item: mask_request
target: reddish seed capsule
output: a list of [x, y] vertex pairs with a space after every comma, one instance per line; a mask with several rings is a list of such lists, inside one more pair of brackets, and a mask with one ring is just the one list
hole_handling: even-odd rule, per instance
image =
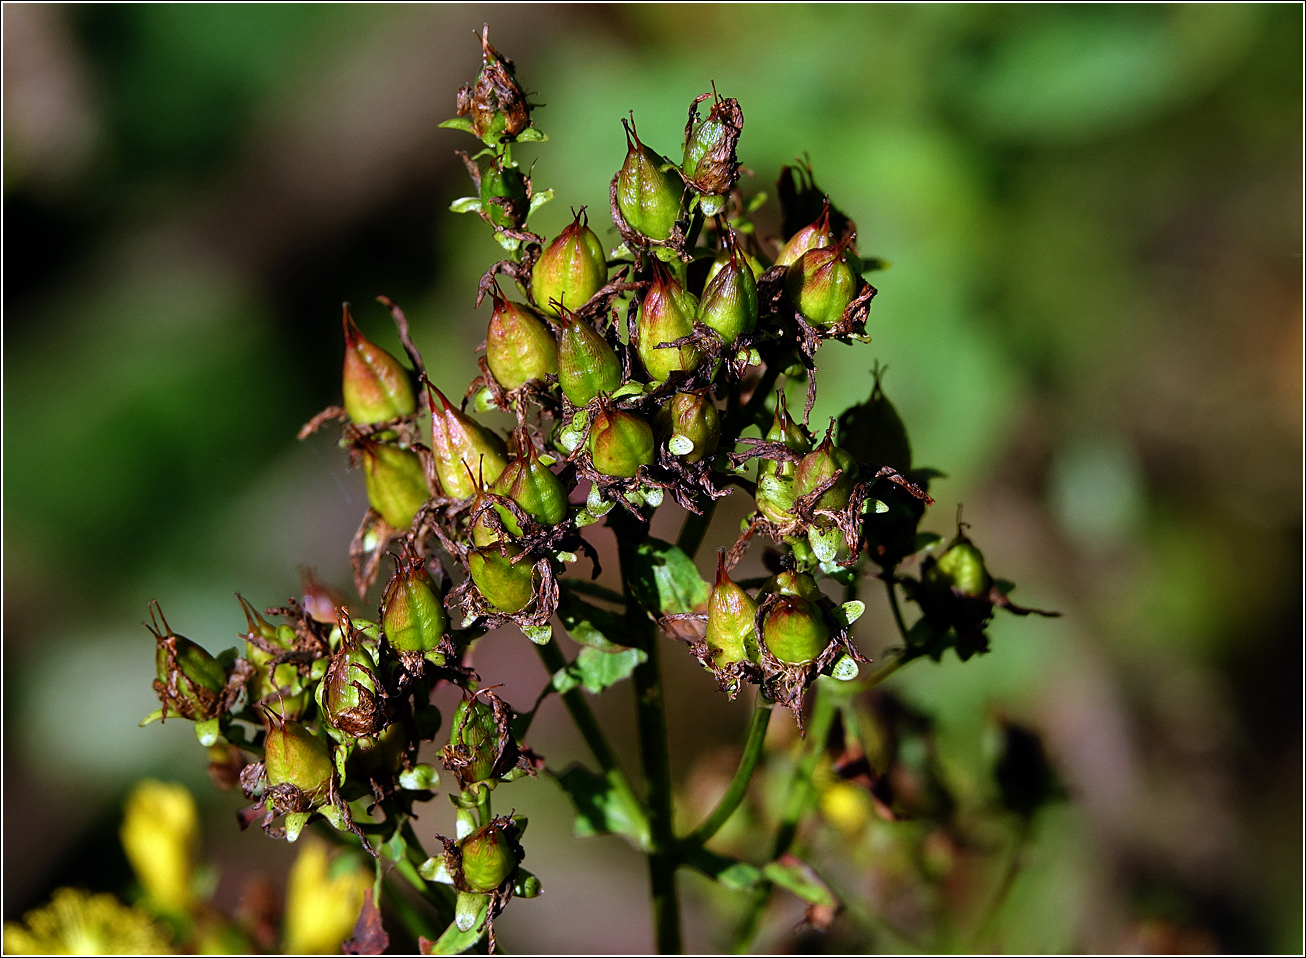
[[657, 264], [654, 269], [654, 278], [639, 308], [636, 324], [638, 335], [637, 351], [651, 380], [664, 381], [673, 371], [693, 371], [701, 362], [701, 352], [691, 345], [668, 347], [660, 345], [692, 334], [694, 319], [698, 309], [698, 301], [666, 270]]
[[787, 665], [805, 664], [816, 659], [829, 645], [831, 634], [819, 606], [805, 598], [785, 594], [767, 613], [762, 624], [763, 640], [767, 648], [776, 659]]
[[717, 665], [728, 665], [745, 660], [758, 661], [755, 626], [757, 604], [743, 589], [731, 580], [724, 567], [724, 553], [719, 553], [716, 581], [708, 602], [708, 615], [704, 642], [718, 653], [715, 661]]
[[548, 374], [557, 372], [557, 345], [553, 335], [546, 325], [525, 308], [507, 300], [495, 288], [492, 292], [494, 306], [487, 332], [486, 349], [487, 362], [494, 377], [505, 389], [512, 390], [531, 380], [543, 381]]
[[655, 424], [662, 439], [669, 441], [671, 452], [690, 462], [697, 462], [715, 452], [718, 447], [720, 438], [720, 415], [714, 404], [706, 396], [695, 393], [680, 392], [656, 414]]
[[507, 464], [506, 445], [500, 437], [454, 407], [435, 386], [429, 386], [428, 404], [432, 415], [432, 438], [431, 449], [437, 476], [446, 496], [462, 499], [471, 497], [475, 491], [474, 479], [487, 484], [498, 478]]
[[758, 299], [754, 272], [737, 245], [732, 240], [729, 260], [708, 280], [700, 303], [698, 316], [701, 322], [718, 333], [726, 344], [733, 343], [738, 336], [754, 331], [758, 321]]
[[416, 399], [408, 372], [394, 356], [361, 335], [346, 306], [342, 315], [346, 345], [343, 373], [343, 389], [344, 407], [351, 421], [359, 425], [367, 425], [413, 414], [416, 409]]
[[833, 241], [833, 236], [830, 221], [830, 209], [828, 199], [820, 216], [815, 222], [801, 229], [788, 239], [776, 259], [776, 266], [790, 266], [809, 251], [830, 246]]
[[602, 475], [620, 478], [634, 478], [640, 466], [654, 462], [655, 444], [652, 430], [648, 423], [633, 414], [620, 410], [599, 409], [590, 425], [589, 446], [594, 467]]
[[[512, 460], [493, 486], [493, 491], [510, 498], [525, 511], [546, 526], [555, 526], [566, 517], [568, 501], [566, 489], [550, 468], [540, 461], [532, 442], [518, 433], [517, 438], [518, 457]], [[508, 508], [495, 506], [506, 529], [513, 536], [521, 536], [520, 523]]]
[[564, 308], [559, 317], [561, 329], [558, 342], [558, 373], [560, 386], [568, 400], [578, 406], [585, 406], [601, 393], [611, 392], [621, 385], [622, 373], [621, 363], [612, 347], [590, 324]]
[[795, 498], [810, 494], [839, 472], [839, 477], [834, 484], [817, 499], [814, 508], [837, 511], [848, 506], [857, 477], [858, 469], [857, 463], [848, 452], [827, 439], [818, 448], [809, 453], [798, 463], [794, 477], [794, 488]]
[[472, 892], [491, 893], [513, 874], [524, 855], [518, 842], [516, 826], [510, 822], [496, 820], [474, 832], [460, 843], [462, 881]]
[[668, 164], [666, 159], [639, 141], [633, 122], [622, 120], [626, 132], [628, 151], [623, 165], [617, 176], [617, 204], [622, 217], [631, 229], [655, 240], [666, 240], [670, 235], [679, 214], [684, 184], [674, 172], [664, 169]]
[[583, 207], [572, 223], [542, 252], [533, 269], [531, 279], [531, 290], [536, 306], [550, 316], [558, 316], [558, 303], [572, 310], [580, 309], [607, 281], [607, 269], [605, 253], [597, 235], [586, 225]]
[[418, 455], [411, 450], [373, 441], [365, 441], [361, 459], [369, 503], [392, 528], [407, 531], [417, 512], [430, 496], [425, 473]]
[[808, 322], [814, 326], [826, 326], [836, 324], [842, 319], [844, 311], [857, 295], [858, 277], [843, 259], [850, 240], [845, 240], [834, 246], [809, 250], [791, 265], [785, 278], [785, 294]]
[[325, 796], [330, 786], [333, 769], [329, 748], [324, 740], [315, 735], [306, 726], [293, 722], [278, 722], [268, 731], [265, 742], [265, 768], [270, 786], [291, 785], [308, 795], [311, 799]]

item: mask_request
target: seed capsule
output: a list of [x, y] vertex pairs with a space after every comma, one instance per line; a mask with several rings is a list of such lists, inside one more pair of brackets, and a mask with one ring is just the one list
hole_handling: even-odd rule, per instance
[[[541, 462], [531, 440], [518, 432], [517, 441], [518, 456], [512, 460], [493, 486], [493, 491], [510, 498], [524, 510], [545, 525], [554, 526], [563, 521], [567, 515], [568, 497], [565, 487], [549, 467]], [[495, 506], [507, 532], [519, 537], [523, 533], [516, 517], [505, 507]]]
[[708, 647], [717, 651], [716, 664], [724, 666], [745, 660], [756, 662], [758, 658], [755, 627], [757, 604], [745, 591], [730, 579], [724, 568], [724, 553], [719, 553], [716, 582], [709, 598], [705, 640]]
[[517, 168], [503, 166], [502, 157], [495, 157], [491, 163], [481, 174], [480, 190], [481, 208], [494, 226], [510, 229], [520, 229], [524, 224], [529, 205], [525, 178]]
[[531, 380], [543, 381], [548, 374], [557, 372], [557, 345], [551, 330], [527, 309], [505, 299], [495, 288], [491, 293], [494, 305], [487, 332], [486, 347], [486, 360], [494, 377], [505, 389], [512, 390]]
[[739, 164], [736, 154], [736, 147], [742, 131], [743, 115], [737, 99], [716, 97], [707, 117], [700, 120], [697, 114], [697, 100], [691, 108], [681, 168], [687, 181], [701, 193], [724, 196], [730, 192], [739, 176]]
[[468, 553], [468, 566], [471, 577], [480, 594], [492, 606], [505, 614], [514, 614], [526, 608], [534, 598], [534, 563], [527, 558], [515, 563], [511, 560], [523, 553], [521, 548], [508, 544], [475, 549]]
[[795, 498], [810, 494], [834, 475], [837, 470], [840, 474], [834, 485], [816, 499], [815, 508], [833, 511], [844, 509], [849, 503], [858, 472], [857, 463], [848, 452], [826, 439], [819, 447], [806, 455], [797, 465], [794, 477], [794, 488]]
[[451, 753], [459, 759], [470, 762], [458, 772], [464, 786], [493, 779], [494, 767], [500, 758], [499, 737], [499, 725], [492, 706], [478, 697], [461, 701], [453, 715], [449, 744]]
[[[715, 452], [718, 447], [720, 438], [720, 415], [714, 404], [705, 396], [694, 393], [680, 392], [656, 414], [655, 423], [661, 439], [670, 440], [670, 447], [672, 452], [689, 462], [697, 462]], [[689, 447], [687, 451], [681, 451], [687, 443]]]
[[801, 229], [788, 239], [776, 259], [776, 266], [790, 266], [797, 262], [806, 252], [830, 246], [834, 240], [830, 222], [830, 206], [827, 198], [821, 214], [815, 222]]
[[846, 410], [839, 418], [839, 441], [857, 460], [877, 466], [889, 466], [903, 473], [911, 469], [911, 449], [906, 427], [896, 409], [882, 391], [880, 379], [881, 371], [876, 369], [873, 390], [867, 400]]
[[438, 590], [419, 561], [404, 564], [390, 580], [383, 598], [382, 624], [390, 646], [397, 650], [426, 653], [435, 649], [448, 628], [449, 620]]
[[673, 371], [693, 371], [701, 362], [701, 353], [692, 345], [659, 348], [661, 344], [673, 341], [692, 334], [694, 318], [698, 310], [698, 300], [659, 264], [654, 269], [654, 278], [639, 308], [636, 323], [638, 335], [637, 351], [652, 381], [664, 381]]
[[343, 373], [343, 387], [344, 407], [351, 421], [358, 425], [367, 425], [413, 414], [416, 409], [416, 399], [407, 369], [391, 354], [362, 336], [346, 305], [343, 312], [343, 323], [346, 346]]
[[370, 737], [380, 732], [387, 723], [383, 705], [380, 698], [376, 664], [347, 615], [342, 614], [340, 624], [343, 642], [331, 659], [326, 672], [318, 686], [316, 698], [324, 720], [338, 731], [355, 738]]
[[517, 826], [510, 821], [497, 819], [470, 835], [460, 843], [462, 882], [472, 891], [480, 893], [491, 893], [513, 874], [524, 855], [517, 838]]
[[754, 272], [733, 240], [729, 260], [707, 281], [699, 307], [698, 317], [701, 322], [718, 333], [726, 344], [732, 344], [739, 335], [751, 332], [756, 327], [758, 319], [758, 298]]
[[771, 577], [763, 586], [761, 592], [762, 596], [774, 594], [786, 596], [797, 596], [814, 603], [821, 601], [824, 597], [814, 577], [809, 574], [792, 570], [784, 570]]
[[641, 465], [648, 465], [654, 462], [655, 444], [652, 430], [647, 422], [628, 412], [614, 409], [601, 409], [594, 415], [589, 434], [589, 447], [594, 468], [603, 475], [621, 478], [633, 478]]
[[328, 744], [303, 725], [293, 722], [278, 722], [268, 731], [264, 745], [265, 753], [264, 761], [268, 782], [270, 786], [292, 785], [313, 799], [325, 797], [334, 771]]
[[530, 106], [522, 89], [516, 80], [513, 62], [500, 54], [489, 44], [487, 27], [482, 31], [483, 67], [474, 85], [464, 85], [457, 93], [457, 115], [470, 117], [473, 134], [484, 139], [510, 140], [516, 137], [530, 125]]
[[587, 322], [564, 308], [559, 319], [561, 327], [558, 343], [558, 376], [563, 393], [574, 405], [585, 406], [601, 393], [613, 391], [621, 385], [622, 373], [621, 362], [608, 342]]
[[474, 478], [487, 484], [498, 478], [507, 464], [506, 446], [499, 436], [476, 422], [453, 406], [435, 386], [429, 386], [428, 402], [432, 417], [432, 439], [431, 448], [437, 476], [445, 495], [453, 498], [467, 499], [475, 492]]
[[[796, 470], [796, 463], [763, 458], [759, 466], [757, 491], [755, 498], [758, 509], [766, 519], [779, 524], [784, 524], [794, 519], [793, 506], [795, 495], [793, 477]], [[794, 453], [805, 453], [811, 450], [811, 440], [804, 426], [789, 416], [783, 392], [779, 392], [773, 421], [765, 437], [768, 442], [782, 443]]]
[[845, 308], [857, 297], [858, 277], [843, 259], [849, 243], [846, 239], [835, 246], [809, 250], [791, 265], [785, 278], [785, 294], [809, 323], [815, 326], [826, 326], [838, 323], [842, 319]]
[[156, 602], [151, 604], [152, 624], [146, 624], [156, 639], [156, 681], [152, 684], [160, 699], [165, 714], [175, 714], [187, 719], [202, 720], [213, 717], [219, 707], [219, 695], [226, 686], [226, 673], [215, 658], [197, 643], [172, 631]]
[[531, 284], [532, 295], [537, 307], [553, 317], [558, 316], [558, 303], [573, 310], [580, 309], [607, 281], [607, 269], [605, 253], [599, 238], [584, 222], [585, 212], [583, 207], [574, 220], [540, 255], [532, 271]]
[[617, 176], [617, 204], [621, 215], [632, 229], [655, 240], [667, 240], [679, 215], [684, 184], [675, 173], [665, 169], [669, 161], [639, 141], [633, 122], [623, 119], [622, 123], [626, 132], [628, 151], [624, 162]]
[[363, 447], [362, 464], [369, 503], [392, 528], [407, 531], [417, 512], [430, 496], [425, 474], [421, 461], [414, 451], [368, 440]]
[[993, 581], [985, 566], [982, 554], [964, 534], [959, 532], [953, 542], [938, 560], [923, 571], [924, 576], [928, 582], [949, 588], [955, 593], [972, 598], [986, 595], [990, 590]]
[[794, 595], [784, 595], [767, 613], [762, 624], [763, 640], [767, 648], [776, 659], [787, 665], [805, 664], [816, 659], [829, 645], [831, 634], [819, 606], [807, 599]]

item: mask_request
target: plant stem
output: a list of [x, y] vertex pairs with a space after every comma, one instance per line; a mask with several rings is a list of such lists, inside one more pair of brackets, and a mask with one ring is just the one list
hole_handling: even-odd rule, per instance
[[904, 622], [896, 593], [896, 578], [893, 570], [888, 570], [880, 576], [887, 590], [892, 613], [896, 624], [904, 643], [908, 642], [908, 630]]
[[[812, 776], [824, 750], [837, 709], [833, 696], [819, 680], [813, 687], [814, 701], [803, 754], [790, 782], [782, 819], [773, 844], [769, 860], [774, 861], [788, 852], [796, 836], [799, 825], [810, 804], [812, 793]], [[738, 954], [750, 951], [753, 937], [772, 888], [772, 882], [763, 879], [755, 888], [736, 935], [734, 951]]]
[[491, 794], [490, 790], [482, 785], [480, 794], [477, 804], [477, 812], [480, 824], [483, 827], [489, 824], [492, 819], [492, 815]]
[[683, 839], [681, 845], [693, 847], [705, 845], [729, 819], [744, 797], [761, 755], [763, 744], [773, 709], [773, 702], [759, 691], [741, 761], [727, 790], [707, 819], [692, 833]]
[[712, 519], [715, 510], [716, 500], [710, 498], [703, 508], [703, 512], [698, 514], [688, 513], [677, 540], [676, 545], [692, 559], [696, 555]]
[[[564, 705], [611, 787], [626, 800], [625, 804], [632, 809], [643, 807], [617, 763], [612, 750], [580, 688], [574, 688], [561, 695]], [[551, 677], [567, 665], [555, 639], [548, 643], [534, 646]]]

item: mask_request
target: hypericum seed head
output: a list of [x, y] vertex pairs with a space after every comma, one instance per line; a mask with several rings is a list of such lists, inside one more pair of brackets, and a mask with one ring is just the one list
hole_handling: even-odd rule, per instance
[[558, 377], [563, 393], [574, 405], [585, 406], [601, 393], [613, 391], [621, 385], [622, 365], [611, 345], [586, 321], [576, 316], [564, 307], [559, 317], [561, 329], [558, 340]]
[[716, 582], [709, 598], [705, 640], [708, 647], [717, 651], [716, 665], [727, 665], [746, 660], [756, 662], [758, 658], [755, 627], [757, 604], [743, 589], [731, 580], [724, 567], [724, 552], [719, 552]]
[[371, 654], [360, 640], [360, 635], [346, 614], [341, 614], [341, 647], [335, 652], [317, 689], [316, 698], [324, 720], [338, 731], [357, 739], [378, 734], [388, 723], [380, 696], [380, 683], [376, 664]]
[[592, 418], [589, 434], [589, 447], [594, 468], [602, 475], [620, 478], [634, 478], [640, 466], [652, 464], [654, 460], [655, 444], [652, 429], [647, 422], [635, 415], [618, 409], [602, 408]]
[[179, 715], [184, 718], [201, 720], [213, 717], [219, 707], [219, 695], [226, 686], [226, 673], [215, 658], [198, 644], [172, 630], [163, 615], [157, 601], [150, 604], [152, 623], [145, 625], [156, 637], [156, 680], [153, 685], [166, 713]]
[[824, 597], [814, 577], [807, 573], [791, 570], [784, 570], [771, 577], [763, 586], [761, 592], [763, 596], [774, 594], [800, 597], [815, 603], [820, 602]]
[[449, 619], [438, 589], [427, 574], [421, 560], [400, 563], [387, 586], [382, 603], [382, 624], [388, 643], [396, 650], [425, 653], [435, 650], [448, 627]]
[[492, 705], [475, 696], [461, 701], [452, 718], [449, 743], [451, 753], [461, 760], [469, 763], [460, 770], [460, 779], [464, 785], [490, 780], [494, 775], [494, 767], [498, 763], [501, 751], [499, 746], [500, 728]]
[[[567, 491], [553, 471], [541, 461], [531, 440], [520, 431], [516, 436], [517, 454], [493, 485], [493, 491], [509, 498], [544, 525], [555, 526], [566, 518], [568, 502]], [[519, 522], [508, 508], [495, 506], [506, 530], [515, 537], [522, 534]]]
[[487, 483], [497, 479], [507, 464], [506, 445], [498, 435], [479, 424], [453, 406], [439, 390], [428, 382], [428, 402], [432, 418], [432, 438], [431, 449], [437, 476], [444, 494], [452, 498], [465, 499], [471, 497], [475, 491], [474, 479]]
[[502, 544], [470, 550], [467, 557], [469, 572], [473, 582], [483, 598], [496, 609], [507, 614], [515, 614], [526, 608], [534, 598], [535, 587], [533, 562], [528, 557], [516, 562], [511, 561], [522, 554], [522, 548], [509, 544]]
[[573, 310], [579, 309], [608, 282], [605, 252], [597, 235], [587, 227], [586, 210], [582, 207], [571, 224], [542, 252], [532, 271], [531, 290], [535, 305], [550, 316], [557, 317], [559, 304]]
[[692, 334], [694, 319], [698, 309], [698, 301], [659, 263], [655, 261], [652, 282], [640, 304], [636, 321], [638, 336], [637, 351], [651, 380], [663, 381], [674, 371], [693, 371], [701, 361], [701, 352], [692, 345], [659, 348], [661, 344], [673, 341]]
[[504, 167], [501, 157], [496, 156], [481, 174], [480, 190], [481, 208], [494, 226], [510, 229], [519, 229], [524, 225], [529, 206], [525, 176], [515, 167]]
[[654, 240], [665, 240], [670, 236], [679, 213], [684, 184], [675, 173], [667, 169], [668, 160], [639, 141], [632, 117], [631, 121], [621, 120], [626, 132], [628, 152], [617, 177], [617, 204], [621, 214], [630, 228]]
[[758, 301], [755, 274], [745, 255], [739, 248], [732, 232], [729, 257], [721, 267], [710, 276], [700, 301], [698, 317], [701, 322], [718, 333], [726, 344], [732, 344], [738, 336], [753, 331], [758, 323]]
[[790, 266], [796, 262], [806, 253], [812, 250], [828, 247], [833, 243], [833, 235], [830, 222], [830, 205], [827, 197], [820, 215], [815, 222], [799, 230], [787, 240], [777, 257], [775, 266]]
[[420, 459], [415, 452], [380, 442], [364, 440], [361, 459], [369, 503], [390, 527], [403, 531], [409, 528], [417, 512], [430, 497], [425, 473]]
[[924, 576], [929, 582], [947, 587], [957, 594], [974, 598], [988, 594], [992, 584], [992, 579], [986, 568], [982, 553], [960, 530], [953, 541], [937, 561], [923, 570]]
[[838, 471], [840, 475], [833, 485], [816, 499], [815, 508], [836, 511], [844, 509], [848, 505], [858, 474], [858, 464], [847, 451], [837, 446], [828, 437], [814, 450], [808, 453], [797, 465], [794, 477], [795, 498], [812, 493]]
[[333, 772], [333, 764], [327, 743], [303, 725], [293, 722], [282, 722], [275, 719], [265, 738], [265, 766], [268, 782], [270, 786], [292, 785], [313, 799], [323, 798], [328, 792]]
[[513, 62], [500, 55], [488, 42], [488, 24], [480, 36], [483, 52], [483, 67], [474, 85], [464, 85], [457, 93], [457, 114], [470, 118], [474, 135], [482, 138], [513, 139], [530, 125], [530, 106], [522, 89], [515, 79]]
[[[697, 393], [679, 392], [656, 415], [655, 424], [661, 438], [670, 442], [672, 452], [689, 462], [697, 462], [715, 452], [719, 444], [721, 432], [719, 411], [707, 396]], [[688, 441], [688, 451], [681, 450]]]
[[682, 170], [687, 181], [700, 193], [724, 196], [732, 190], [738, 178], [740, 165], [736, 153], [737, 144], [742, 131], [743, 115], [737, 100], [730, 98], [721, 98], [713, 94], [714, 102], [706, 118], [699, 119], [697, 115], [697, 103], [708, 96], [700, 97], [691, 107], [686, 133]]
[[850, 241], [846, 239], [833, 246], [809, 250], [790, 266], [785, 278], [785, 294], [812, 326], [827, 326], [839, 323], [848, 305], [857, 297], [858, 277], [845, 261], [844, 256]]
[[531, 380], [543, 381], [548, 374], [557, 372], [557, 346], [554, 336], [547, 326], [526, 308], [508, 301], [495, 286], [491, 291], [494, 306], [487, 331], [486, 358], [492, 374], [505, 389], [513, 390]]
[[814, 660], [827, 648], [831, 640], [831, 633], [820, 607], [811, 601], [796, 595], [784, 595], [767, 611], [762, 624], [762, 638], [766, 647], [776, 659], [787, 665], [805, 664]]
[[358, 425], [367, 425], [413, 414], [416, 410], [416, 398], [408, 370], [390, 353], [363, 337], [351, 316], [347, 304], [343, 310], [343, 322], [346, 347], [343, 371], [343, 387], [344, 407], [351, 421]]
[[517, 838], [517, 826], [509, 820], [496, 819], [465, 838], [459, 845], [463, 883], [473, 892], [488, 893], [496, 889], [513, 874], [524, 855]]

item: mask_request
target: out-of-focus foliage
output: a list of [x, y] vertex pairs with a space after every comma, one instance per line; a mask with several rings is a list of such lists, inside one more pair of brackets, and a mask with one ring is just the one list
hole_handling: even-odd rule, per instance
[[[458, 135], [435, 129], [478, 60], [470, 32], [484, 20], [545, 97], [536, 121], [552, 138], [540, 161], [558, 197], [538, 223], [551, 236], [581, 203], [600, 210], [625, 148], [619, 120], [633, 106], [642, 140], [666, 155], [678, 151], [687, 102], [714, 82], [746, 112], [740, 155], [765, 190], [793, 152], [808, 149], [820, 183], [859, 223], [862, 247], [890, 261], [870, 317], [871, 347], [826, 347], [816, 422], [868, 391], [871, 358], [891, 360], [885, 386], [912, 431], [914, 462], [951, 470], [931, 489], [985, 534], [985, 556], [1066, 617], [1052, 630], [1016, 620], [994, 623], [994, 653], [966, 665], [915, 665], [896, 689], [908, 705], [935, 716], [936, 765], [965, 812], [991, 802], [994, 711], [1041, 730], [1072, 799], [1034, 816], [1024, 863], [981, 946], [1009, 949], [1300, 950], [1301, 12], [1296, 6], [630, 6], [613, 8], [5, 5], [5, 802], [26, 824], [5, 831], [6, 918], [18, 918], [59, 884], [107, 883], [126, 873], [116, 842], [116, 796], [143, 773], [202, 776], [181, 722], [141, 735], [152, 642], [136, 623], [155, 594], [212, 651], [231, 645], [230, 592], [245, 582], [269, 584], [260, 606], [292, 594], [300, 561], [340, 586], [349, 580], [340, 555], [363, 501], [361, 476], [342, 472], [330, 447], [294, 444], [297, 426], [339, 395], [338, 304], [350, 298], [365, 332], [392, 349], [376, 293], [403, 301], [425, 354], [451, 358], [441, 377], [465, 382], [488, 316], [473, 310], [467, 281], [498, 253], [445, 210], [463, 188]], [[519, 938], [507, 913], [500, 940], [540, 948], [644, 947], [637, 916], [628, 940], [586, 938], [586, 916], [640, 915], [638, 863], [597, 843], [590, 874], [568, 855], [564, 813], [539, 789], [531, 869], [549, 879], [550, 913]], [[887, 928], [912, 927], [911, 909], [952, 888], [905, 891], [895, 855], [967, 861], [944, 841], [874, 817], [831, 778], [821, 808], [876, 867], [831, 878], [863, 883]], [[693, 756], [683, 787], [713, 781], [713, 751], [744, 725], [743, 709], [703, 703], [702, 679], [686, 668], [670, 694], [673, 747]], [[253, 836], [229, 851], [231, 872], [284, 869]], [[829, 947], [907, 947], [856, 923], [836, 926]], [[488, 677], [536, 674], [490, 646], [478, 664]], [[868, 615], [857, 626], [867, 652], [890, 644], [891, 624]], [[689, 916], [690, 946], [717, 946], [706, 911]], [[543, 713], [536, 734], [569, 743]]]

